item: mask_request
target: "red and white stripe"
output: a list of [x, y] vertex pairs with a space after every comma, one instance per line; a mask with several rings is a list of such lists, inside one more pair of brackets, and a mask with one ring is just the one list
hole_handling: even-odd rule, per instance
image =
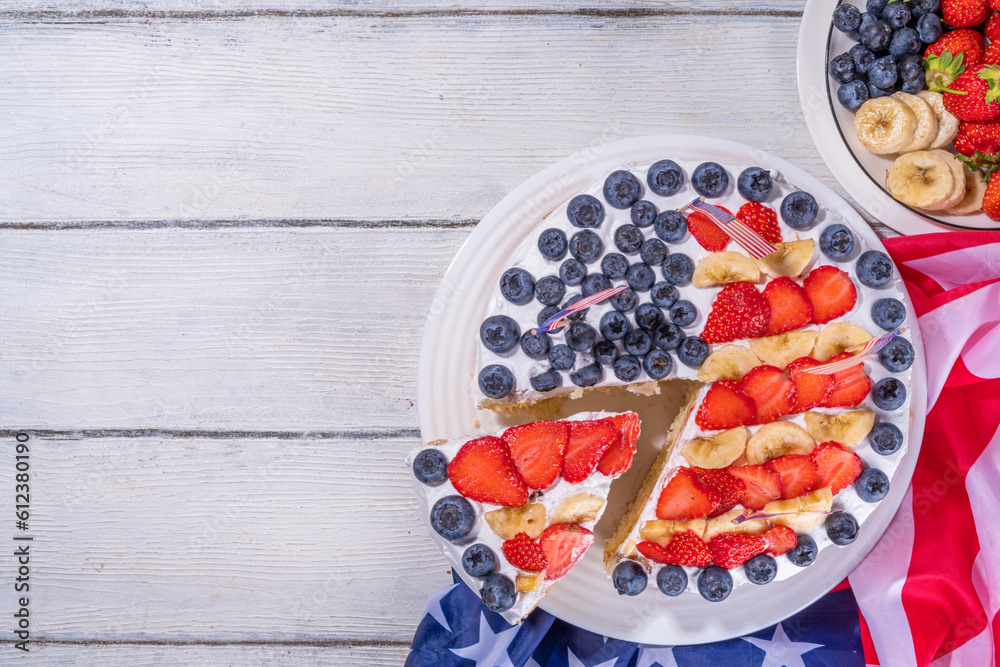
[[628, 288], [628, 285], [605, 289], [583, 298], [576, 302], [569, 308], [560, 311], [549, 318], [537, 329], [532, 331], [532, 333], [541, 332], [551, 332], [565, 325], [563, 320], [594, 305], [612, 297]]
[[842, 371], [862, 363], [876, 354], [897, 336], [901, 334], [902, 330], [898, 329], [875, 338], [871, 339], [856, 349], [854, 356], [836, 361], [805, 369], [804, 372], [812, 374], [831, 374]]
[[732, 238], [754, 258], [760, 259], [778, 251], [777, 247], [772, 244], [755, 231], [730, 214], [718, 207], [708, 203], [700, 198], [691, 201], [690, 206], [704, 214]]

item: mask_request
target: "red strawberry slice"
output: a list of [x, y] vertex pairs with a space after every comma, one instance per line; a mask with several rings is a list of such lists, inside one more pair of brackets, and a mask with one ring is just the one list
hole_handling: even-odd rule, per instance
[[791, 378], [775, 366], [761, 365], [753, 368], [744, 376], [741, 382], [741, 389], [754, 401], [755, 407], [754, 424], [766, 424], [792, 411], [796, 402], [796, 392], [795, 385]]
[[783, 276], [769, 282], [765, 287], [762, 294], [769, 307], [769, 318], [764, 334], [769, 336], [797, 329], [811, 322], [813, 315], [813, 308], [804, 290], [787, 276]]
[[852, 484], [860, 475], [863, 469], [863, 463], [856, 453], [839, 445], [835, 442], [828, 442], [820, 445], [809, 455], [817, 466], [818, 472], [814, 488], [830, 487], [834, 495]]
[[766, 531], [763, 536], [767, 545], [766, 553], [776, 556], [782, 555], [794, 549], [797, 545], [797, 536], [794, 530], [786, 526], [776, 526]]
[[[719, 252], [724, 250], [730, 240], [730, 236], [717, 225], [704, 213], [700, 211], [692, 211], [686, 218], [687, 226], [695, 240], [705, 249], [711, 252]], [[729, 210], [719, 205], [724, 212], [732, 214]]]
[[[867, 396], [873, 383], [864, 371], [864, 364], [860, 363], [847, 369], [832, 374], [833, 386], [831, 393], [825, 403], [825, 407], [853, 407], [859, 405]], [[832, 358], [831, 362], [854, 356], [850, 353], [844, 352]]]
[[741, 501], [746, 491], [746, 485], [742, 480], [729, 474], [726, 469], [697, 468], [693, 468], [701, 481], [716, 491], [719, 495], [720, 499], [716, 507], [708, 516], [713, 517], [718, 516], [728, 511]]
[[768, 241], [772, 243], [782, 243], [782, 238], [780, 228], [778, 224], [776, 212], [772, 208], [756, 202], [748, 202], [739, 207], [736, 217], [742, 222]]
[[762, 336], [766, 329], [769, 318], [769, 307], [764, 298], [750, 282], [737, 282], [725, 285], [716, 296], [701, 336], [705, 341], [712, 344], [732, 341], [745, 338], [754, 338]]
[[711, 539], [708, 546], [715, 564], [726, 569], [731, 569], [745, 563], [752, 558], [764, 552], [768, 546], [763, 536], [759, 535], [728, 533], [723, 533], [715, 536]]
[[603, 419], [599, 420], [566, 422], [570, 429], [569, 439], [566, 447], [562, 475], [567, 482], [578, 483], [589, 477], [607, 450], [616, 440], [618, 432], [612, 422]]
[[733, 380], [725, 380], [713, 383], [707, 392], [695, 418], [696, 424], [707, 430], [724, 430], [752, 423], [755, 412], [755, 406], [753, 401], [740, 387], [740, 383]]
[[632, 411], [607, 418], [615, 425], [617, 436], [614, 442], [608, 449], [600, 460], [597, 467], [598, 471], [606, 476], [613, 477], [625, 472], [631, 465], [636, 448], [636, 442], [640, 432], [640, 421], [638, 415]]
[[741, 479], [745, 485], [745, 492], [739, 503], [749, 509], [762, 510], [767, 503], [780, 498], [781, 494], [781, 477], [774, 471], [762, 465], [745, 465], [736, 467], [729, 467], [728, 472], [733, 476]]
[[707, 545], [694, 531], [682, 531], [674, 534], [666, 548], [655, 542], [640, 542], [636, 547], [643, 556], [656, 563], [705, 567], [712, 563], [712, 557]]
[[569, 436], [569, 428], [565, 423], [552, 421], [542, 421], [508, 428], [501, 436], [508, 447], [513, 461], [524, 482], [529, 488], [542, 490], [548, 488], [560, 474], [565, 449]]
[[528, 490], [518, 473], [507, 446], [502, 439], [492, 436], [484, 436], [465, 443], [448, 466], [448, 478], [459, 493], [464, 497], [481, 502], [486, 502], [513, 507], [519, 507], [528, 501]]
[[817, 324], [823, 324], [844, 315], [852, 310], [857, 300], [857, 294], [855, 286], [849, 275], [843, 271], [831, 265], [821, 265], [812, 270], [803, 282], [803, 288], [813, 308], [813, 321]]
[[525, 533], [521, 532], [511, 539], [504, 541], [501, 548], [506, 559], [517, 568], [528, 571], [540, 571], [547, 568], [547, 556], [540, 546]]
[[810, 357], [801, 357], [788, 364], [787, 369], [796, 388], [796, 402], [791, 413], [801, 413], [825, 403], [832, 393], [834, 384], [833, 375], [821, 375], [803, 372], [806, 369], [821, 365], [822, 363]]
[[569, 524], [552, 524], [545, 529], [538, 538], [538, 543], [547, 560], [545, 580], [558, 579], [565, 575], [594, 542], [594, 537], [591, 531], [581, 526]]
[[818, 474], [818, 468], [815, 462], [807, 455], [786, 455], [772, 460], [764, 465], [778, 474], [781, 479], [781, 499], [787, 499], [795, 498], [814, 489]]
[[687, 520], [705, 516], [715, 509], [720, 500], [719, 493], [699, 480], [696, 473], [690, 468], [679, 468], [671, 479], [665, 484], [658, 500], [656, 513], [659, 519], [668, 520]]

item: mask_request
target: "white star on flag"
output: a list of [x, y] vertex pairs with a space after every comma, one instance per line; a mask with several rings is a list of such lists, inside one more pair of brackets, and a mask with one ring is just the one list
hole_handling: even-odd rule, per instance
[[427, 604], [427, 614], [433, 618], [450, 633], [454, 632], [452, 631], [441, 606], [441, 602], [444, 597], [458, 586], [457, 583], [437, 591], [432, 595]]
[[672, 651], [672, 647], [640, 646], [637, 664], [637, 667], [650, 667], [657, 662], [663, 667], [677, 667], [677, 663]]
[[[568, 667], [588, 667], [570, 650], [567, 646], [567, 653]], [[613, 658], [602, 663], [591, 666], [592, 667], [614, 667], [617, 662], [618, 658]]]
[[766, 654], [761, 667], [805, 667], [801, 656], [811, 650], [824, 646], [820, 644], [814, 644], [802, 642], [790, 642], [780, 622], [776, 628], [771, 640], [767, 640], [753, 637], [742, 637], [742, 639], [764, 650]]
[[496, 633], [493, 632], [484, 614], [480, 612], [480, 625], [478, 641], [470, 646], [449, 650], [456, 655], [475, 662], [476, 667], [513, 667], [507, 650], [521, 626], [514, 626]]

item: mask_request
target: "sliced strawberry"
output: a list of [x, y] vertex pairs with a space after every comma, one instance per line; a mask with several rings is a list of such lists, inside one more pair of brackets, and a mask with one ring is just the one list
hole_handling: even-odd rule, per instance
[[821, 365], [822, 363], [810, 357], [801, 357], [789, 363], [787, 369], [796, 388], [796, 402], [791, 413], [801, 413], [823, 404], [827, 401], [833, 391], [834, 381], [832, 375], [821, 375], [803, 372], [806, 369]]
[[594, 542], [594, 537], [591, 531], [581, 526], [570, 524], [552, 524], [545, 529], [538, 538], [538, 543], [545, 555], [547, 562], [545, 579], [550, 580], [560, 578], [566, 574]]
[[[864, 364], [860, 363], [847, 369], [832, 374], [833, 386], [831, 393], [823, 406], [828, 407], [851, 407], [859, 405], [867, 396], [873, 383], [864, 371]], [[830, 361], [836, 361], [853, 356], [851, 353], [845, 352], [833, 357]]]
[[692, 531], [682, 531], [674, 534], [666, 548], [655, 542], [640, 542], [636, 547], [643, 556], [656, 563], [705, 567], [712, 562], [711, 554], [706, 544], [699, 535]]
[[782, 243], [782, 238], [780, 228], [777, 221], [777, 214], [772, 208], [756, 202], [747, 202], [739, 208], [735, 217], [755, 231], [766, 240], [772, 243]]
[[720, 499], [716, 507], [708, 516], [713, 517], [720, 515], [728, 511], [741, 501], [746, 491], [745, 483], [740, 479], [730, 475], [726, 469], [697, 468], [693, 468], [701, 481], [716, 491], [719, 495]]
[[818, 473], [818, 468], [815, 462], [807, 455], [786, 455], [772, 460], [764, 465], [778, 474], [781, 479], [781, 499], [787, 499], [795, 498], [814, 489]]
[[598, 471], [607, 476], [614, 477], [626, 471], [631, 465], [636, 448], [636, 442], [640, 432], [640, 423], [638, 415], [632, 411], [607, 418], [615, 425], [617, 435], [615, 441], [608, 449], [600, 460], [597, 467]]
[[711, 553], [713, 562], [718, 566], [729, 569], [742, 565], [752, 558], [764, 552], [768, 546], [763, 536], [758, 535], [731, 533], [723, 533], [715, 536], [709, 541], [709, 549]]
[[818, 472], [814, 488], [830, 487], [832, 493], [836, 494], [853, 483], [860, 475], [863, 469], [863, 463], [856, 453], [839, 445], [835, 442], [828, 442], [820, 445], [809, 455], [817, 466]]
[[598, 463], [608, 449], [616, 440], [618, 433], [613, 423], [606, 419], [585, 421], [568, 421], [570, 433], [565, 452], [562, 475], [567, 482], [578, 483], [588, 478], [593, 472]]
[[857, 299], [857, 292], [854, 284], [849, 275], [843, 271], [831, 265], [821, 265], [812, 270], [805, 279], [803, 283], [803, 288], [813, 308], [812, 320], [817, 324], [823, 324], [848, 313], [853, 309]]
[[569, 428], [564, 422], [541, 421], [509, 428], [500, 436], [508, 446], [513, 462], [528, 488], [541, 490], [548, 488], [560, 474], [565, 449], [569, 436]]
[[740, 388], [754, 401], [755, 407], [754, 424], [765, 424], [791, 412], [796, 402], [796, 391], [794, 382], [781, 370], [774, 366], [766, 365], [762, 365], [751, 368], [742, 379]]
[[528, 490], [518, 473], [507, 446], [502, 439], [492, 436], [485, 436], [466, 442], [448, 465], [448, 478], [459, 493], [468, 499], [513, 507], [524, 505], [528, 499]]
[[738, 382], [730, 380], [725, 380], [713, 383], [707, 392], [695, 418], [696, 424], [707, 430], [724, 430], [752, 423], [755, 412], [755, 406], [753, 401], [740, 387]]
[[[719, 252], [724, 250], [730, 240], [730, 236], [711, 220], [707, 215], [700, 211], [693, 211], [686, 218], [688, 229], [697, 242], [706, 250], [710, 252]], [[729, 210], [719, 206], [724, 211], [731, 214]]]
[[705, 516], [714, 510], [720, 501], [719, 493], [701, 481], [692, 469], [683, 467], [678, 469], [672, 478], [665, 484], [658, 500], [656, 513], [659, 519], [668, 520], [687, 520]]
[[521, 532], [511, 539], [504, 541], [501, 546], [504, 555], [508, 561], [518, 569], [530, 571], [540, 571], [547, 568], [547, 558], [545, 553], [536, 541], [532, 540], [526, 533]]
[[764, 289], [762, 295], [769, 308], [769, 318], [764, 334], [770, 336], [797, 329], [811, 322], [813, 315], [813, 308], [804, 290], [787, 276], [783, 276], [769, 282]]
[[730, 475], [742, 479], [745, 485], [745, 492], [740, 502], [746, 509], [762, 510], [767, 503], [780, 498], [781, 494], [781, 477], [774, 471], [762, 465], [744, 465], [727, 469]]
[[749, 282], [737, 282], [725, 285], [716, 296], [701, 336], [705, 341], [712, 344], [762, 336], [766, 329], [769, 317], [769, 308], [761, 293]]
[[797, 546], [797, 536], [794, 530], [786, 526], [776, 526], [766, 531], [763, 536], [767, 544], [766, 553], [776, 556], [782, 555], [792, 550]]

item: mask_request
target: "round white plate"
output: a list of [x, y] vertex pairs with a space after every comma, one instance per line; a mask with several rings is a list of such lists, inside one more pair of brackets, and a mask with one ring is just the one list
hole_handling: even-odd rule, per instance
[[[534, 175], [497, 204], [477, 226], [448, 269], [430, 309], [423, 338], [418, 372], [418, 404], [424, 441], [498, 430], [500, 426], [493, 412], [476, 410], [471, 389], [476, 360], [477, 332], [494, 287], [515, 248], [543, 216], [586, 187], [623, 165], [649, 163], [666, 157], [727, 163], [752, 163], [781, 172], [793, 184], [812, 193], [821, 206], [842, 215], [873, 248], [882, 244], [858, 214], [833, 191], [795, 166], [759, 150], [720, 139], [692, 136], [650, 136], [616, 142], [580, 152]], [[898, 508], [913, 472], [923, 432], [925, 405], [925, 371], [919, 330], [910, 331], [916, 357], [912, 372], [912, 392], [908, 450], [903, 454], [889, 493], [867, 519], [857, 541], [848, 547], [822, 550], [816, 562], [792, 578], [762, 586], [739, 586], [723, 603], [710, 603], [693, 594], [674, 598], [646, 595], [635, 598], [619, 596], [603, 570], [601, 544], [597, 544], [543, 600], [541, 607], [561, 619], [591, 631], [626, 640], [659, 645], [701, 644], [740, 636], [777, 623], [816, 601], [846, 577], [873, 547]], [[915, 312], [907, 296], [906, 307]]]
[[[828, 59], [848, 51], [856, 42], [832, 26], [832, 13], [840, 0], [810, 0], [805, 7], [798, 42], [797, 76], [800, 100], [808, 128], [820, 154], [836, 178], [855, 201], [877, 219], [903, 234], [938, 232], [960, 229], [1000, 229], [1000, 224], [982, 213], [965, 216], [938, 216], [911, 208], [893, 198], [883, 187], [885, 176], [895, 157], [873, 155], [858, 141], [854, 128], [854, 113], [843, 107], [836, 99], [838, 83], [827, 74]], [[864, 0], [843, 0], [857, 6], [864, 12]]]

